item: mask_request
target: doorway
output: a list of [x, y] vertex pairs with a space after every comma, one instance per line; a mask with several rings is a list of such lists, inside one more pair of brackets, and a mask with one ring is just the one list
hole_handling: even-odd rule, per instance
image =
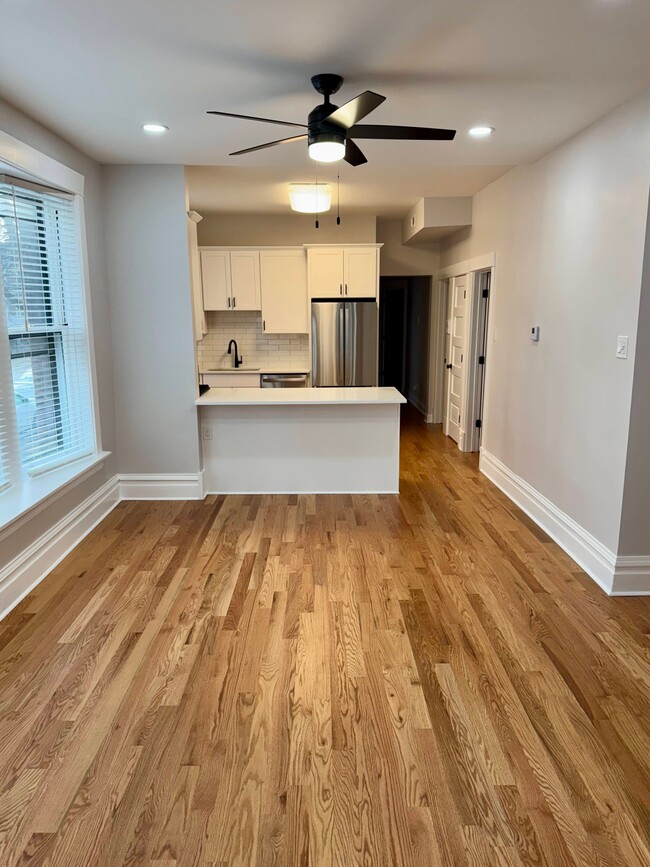
[[468, 358], [470, 365], [467, 378], [467, 411], [470, 422], [465, 451], [479, 451], [482, 439], [485, 401], [486, 371], [488, 344], [488, 319], [492, 280], [492, 270], [487, 270], [473, 274], [473, 286], [471, 310], [472, 315], [469, 324], [469, 333]]
[[408, 278], [391, 278], [381, 277], [380, 283], [379, 326], [379, 386], [393, 386], [404, 394], [406, 378], [407, 310]]
[[466, 325], [467, 290], [468, 276], [464, 274], [450, 279], [448, 295], [445, 364], [445, 392], [444, 433], [458, 443], [461, 448], [465, 432], [462, 415], [465, 379], [465, 365], [467, 330]]
[[418, 411], [426, 415], [427, 411], [429, 379], [429, 334], [431, 277], [384, 277], [380, 278], [379, 333], [379, 384], [397, 388]]
[[442, 341], [444, 345], [443, 380], [443, 432], [458, 444], [460, 450], [470, 452], [479, 450], [483, 431], [488, 343], [488, 318], [492, 278], [492, 268], [457, 274], [440, 282], [442, 291], [446, 293], [446, 316]]

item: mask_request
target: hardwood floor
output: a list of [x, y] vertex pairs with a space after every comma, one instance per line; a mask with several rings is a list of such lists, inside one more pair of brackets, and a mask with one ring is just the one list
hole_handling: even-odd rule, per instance
[[596, 867], [650, 864], [650, 653], [650, 599], [608, 599], [588, 577], [477, 471], [476, 457], [460, 455], [437, 429], [411, 418], [403, 431], [402, 494], [394, 496], [282, 496], [210, 498], [203, 502], [123, 503], [0, 625], [0, 865], [215, 867], [230, 865], [402, 865]]

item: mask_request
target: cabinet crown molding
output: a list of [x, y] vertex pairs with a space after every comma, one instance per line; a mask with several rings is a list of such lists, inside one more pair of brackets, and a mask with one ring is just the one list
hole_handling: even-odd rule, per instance
[[318, 249], [327, 248], [368, 248], [379, 249], [384, 246], [384, 244], [371, 242], [365, 243], [349, 243], [341, 242], [343, 243], [325, 244], [305, 244], [302, 246], [306, 249], [310, 249], [314, 248]]
[[253, 245], [234, 246], [230, 245], [201, 245], [199, 248], [200, 251], [212, 251], [216, 252], [225, 251], [272, 251], [276, 250], [291, 251], [298, 251], [303, 252], [304, 246], [297, 246], [269, 245], [265, 246]]

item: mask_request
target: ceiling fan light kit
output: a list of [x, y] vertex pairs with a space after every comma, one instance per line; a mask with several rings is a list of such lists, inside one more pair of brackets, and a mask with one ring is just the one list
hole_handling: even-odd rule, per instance
[[209, 110], [209, 114], [303, 128], [306, 132], [233, 152], [229, 156], [236, 156], [297, 141], [307, 141], [309, 157], [320, 162], [335, 162], [343, 160], [354, 167], [366, 163], [367, 159], [353, 139], [363, 139], [451, 141], [455, 138], [456, 130], [434, 128], [382, 125], [366, 125], [358, 123], [385, 101], [385, 97], [372, 91], [366, 91], [339, 107], [331, 103], [330, 96], [339, 90], [344, 78], [335, 74], [319, 74], [311, 78], [312, 86], [325, 97], [323, 103], [318, 105], [309, 113], [307, 124], [289, 122], [281, 120]]
[[318, 162], [327, 163], [337, 162], [344, 158], [346, 150], [344, 136], [333, 134], [322, 134], [324, 133], [310, 137], [308, 148], [309, 156]]

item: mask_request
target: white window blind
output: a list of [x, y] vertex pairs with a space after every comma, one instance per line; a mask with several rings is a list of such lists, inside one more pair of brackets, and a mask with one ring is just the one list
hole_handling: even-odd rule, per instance
[[7, 487], [26, 475], [35, 475], [90, 454], [95, 450], [95, 438], [77, 212], [73, 196], [0, 175], [0, 278], [2, 285], [0, 305], [0, 487]]

